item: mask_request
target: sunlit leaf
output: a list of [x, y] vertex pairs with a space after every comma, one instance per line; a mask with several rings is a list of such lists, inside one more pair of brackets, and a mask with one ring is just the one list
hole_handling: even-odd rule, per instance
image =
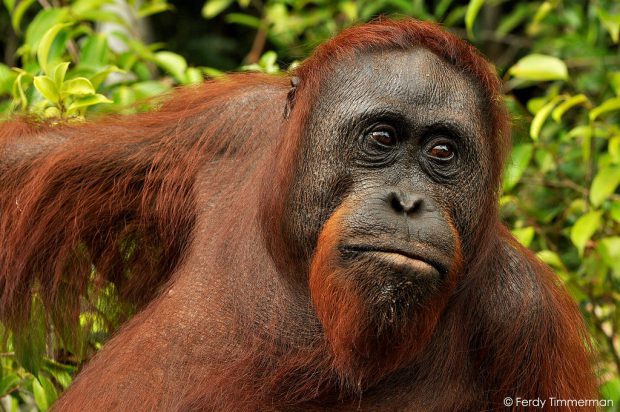
[[169, 10], [173, 8], [171, 4], [167, 4], [166, 2], [156, 2], [154, 3], [148, 3], [141, 6], [137, 14], [139, 18], [143, 18]]
[[509, 70], [509, 74], [514, 77], [526, 80], [537, 81], [562, 80], [568, 79], [568, 70], [566, 64], [561, 60], [555, 57], [541, 54], [531, 54], [522, 58], [513, 66]]
[[185, 77], [185, 71], [187, 68], [187, 63], [185, 58], [175, 53], [165, 51], [155, 53], [155, 60], [157, 64], [161, 67], [167, 72], [171, 74], [177, 81], [182, 82]]
[[1, 398], [13, 390], [20, 385], [21, 381], [20, 377], [14, 373], [10, 373], [5, 375], [0, 376], [0, 398]]
[[530, 127], [530, 136], [534, 141], [538, 140], [543, 125], [553, 109], [562, 99], [562, 98], [558, 96], [545, 105], [537, 112], [532, 121]]
[[56, 37], [62, 30], [71, 25], [70, 23], [64, 23], [62, 24], [57, 24], [48, 30], [43, 37], [40, 42], [37, 50], [37, 56], [39, 64], [46, 74], [48, 73], [48, 58], [51, 47], [53, 42]]
[[53, 78], [55, 84], [57, 89], [61, 87], [64, 81], [68, 68], [70, 64], [69, 62], [61, 62], [51, 69], [51, 73], [50, 77]]
[[548, 265], [556, 269], [563, 269], [564, 266], [560, 257], [558, 254], [550, 250], [542, 250], [537, 253], [537, 257], [542, 261]]
[[533, 144], [519, 144], [513, 148], [509, 159], [507, 163], [503, 178], [503, 188], [505, 192], [510, 191], [519, 181], [523, 173], [526, 169], [531, 159], [533, 151]]
[[590, 200], [593, 205], [598, 206], [610, 196], [616, 189], [620, 183], [620, 166], [617, 165], [613, 166], [609, 166], [602, 169], [594, 177], [590, 191]]
[[33, 393], [36, 403], [38, 407], [39, 411], [47, 411], [52, 404], [54, 403], [58, 396], [53, 384], [48, 378], [42, 375], [38, 375], [38, 379], [33, 380]]
[[58, 103], [60, 98], [59, 93], [53, 80], [46, 76], [36, 76], [33, 82], [36, 89], [47, 99], [52, 102], [56, 104]]
[[35, 57], [41, 40], [48, 30], [57, 24], [67, 22], [68, 10], [65, 8], [51, 8], [40, 11], [26, 28], [25, 39], [22, 49], [24, 52], [28, 52], [31, 56]]
[[528, 247], [530, 246], [535, 234], [535, 231], [533, 227], [529, 226], [529, 227], [514, 229], [513, 228], [512, 233], [515, 237], [523, 246]]
[[620, 223], [620, 201], [613, 201], [611, 204], [609, 212], [612, 219]]
[[87, 78], [81, 77], [77, 77], [79, 78], [72, 79], [65, 82], [61, 91], [63, 95], [75, 95], [80, 96], [91, 95], [95, 93], [95, 89], [91, 83]]
[[76, 15], [80, 15], [85, 12], [95, 10], [106, 4], [110, 4], [114, 3], [114, 0], [77, 0], [72, 2], [71, 7], [71, 12]]
[[560, 104], [553, 110], [552, 117], [555, 121], [559, 123], [564, 113], [575, 106], [585, 104], [589, 102], [588, 98], [583, 94], [580, 94], [573, 96], [568, 99]]
[[106, 65], [109, 60], [109, 49], [107, 36], [101, 34], [97, 34], [88, 37], [83, 43], [80, 54], [80, 63], [84, 65], [92, 66], [98, 68]]
[[589, 116], [590, 120], [593, 121], [597, 119], [601, 115], [608, 112], [613, 111], [620, 110], [620, 97], [615, 98], [611, 98], [602, 103], [601, 105], [596, 107], [590, 111]]
[[114, 102], [103, 95], [99, 94], [94, 94], [96, 95], [87, 96], [77, 99], [69, 106], [67, 111], [70, 115], [78, 113], [82, 109], [95, 105], [103, 103], [110, 103]]
[[608, 399], [614, 401], [620, 400], [620, 378], [614, 377], [601, 386], [600, 391], [601, 395], [601, 399]]
[[570, 236], [571, 240], [578, 250], [580, 256], [582, 256], [587, 243], [595, 232], [600, 228], [601, 220], [601, 211], [590, 211], [577, 220], [571, 229]]
[[120, 69], [115, 66], [110, 66], [96, 73], [88, 79], [96, 90], [106, 79], [111, 73], [125, 73], [125, 71]]
[[598, 250], [603, 258], [604, 262], [613, 269], [617, 278], [620, 278], [620, 236], [615, 236], [613, 237], [608, 237], [601, 239], [599, 243]]
[[620, 13], [616, 14], [612, 14], [602, 8], [598, 8], [597, 12], [600, 20], [602, 24], [608, 32], [613, 42], [617, 44], [620, 40]]
[[20, 31], [20, 24], [23, 17], [26, 12], [30, 7], [30, 6], [36, 2], [36, 0], [21, 0], [14, 9], [11, 14], [11, 19], [12, 25], [15, 31], [19, 33]]
[[207, 0], [202, 9], [202, 16], [208, 19], [215, 17], [228, 7], [229, 7], [233, 0]]
[[466, 30], [470, 39], [474, 39], [473, 28], [474, 24], [477, 16], [481, 8], [484, 4], [486, 0], [470, 0], [469, 4], [468, 4], [465, 16]]

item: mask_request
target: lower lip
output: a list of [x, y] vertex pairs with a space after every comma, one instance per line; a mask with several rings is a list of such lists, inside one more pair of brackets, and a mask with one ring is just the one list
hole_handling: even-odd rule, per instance
[[427, 262], [409, 257], [399, 253], [379, 251], [371, 251], [366, 253], [368, 253], [397, 267], [405, 267], [416, 272], [435, 275], [440, 274], [434, 267]]

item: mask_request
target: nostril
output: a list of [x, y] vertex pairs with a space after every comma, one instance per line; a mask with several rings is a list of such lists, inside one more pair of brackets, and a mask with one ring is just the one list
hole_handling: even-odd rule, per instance
[[392, 192], [390, 195], [390, 200], [391, 206], [396, 212], [400, 213], [404, 213], [405, 211], [402, 202], [400, 198], [396, 193]]
[[417, 212], [420, 208], [423, 202], [422, 197], [416, 194], [409, 194], [401, 192], [391, 192], [389, 196], [389, 202], [393, 210], [399, 213], [409, 214]]

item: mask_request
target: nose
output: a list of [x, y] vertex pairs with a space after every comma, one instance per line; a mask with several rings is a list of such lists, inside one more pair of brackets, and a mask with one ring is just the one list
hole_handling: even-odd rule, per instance
[[410, 215], [415, 213], [419, 211], [423, 205], [424, 199], [421, 195], [414, 193], [408, 193], [401, 191], [391, 191], [388, 196], [388, 202], [394, 211], [400, 214]]

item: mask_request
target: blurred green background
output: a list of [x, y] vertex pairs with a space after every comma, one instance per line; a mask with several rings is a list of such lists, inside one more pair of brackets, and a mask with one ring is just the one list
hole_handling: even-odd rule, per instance
[[[539, 1], [476, 0], [468, 1], [436, 0], [233, 0], [183, 1], [149, 0], [2, 0], [0, 7], [0, 116], [26, 112], [53, 122], [79, 122], [95, 113], [112, 112], [128, 113], [148, 109], [148, 104], [134, 104], [180, 85], [196, 84], [227, 71], [256, 70], [272, 73], [284, 72], [308, 55], [318, 44], [347, 26], [383, 15], [413, 17], [439, 22], [450, 31], [476, 45], [496, 66], [504, 85], [505, 101], [513, 117], [513, 151], [504, 176], [501, 215], [518, 239], [555, 270], [580, 307], [593, 339], [602, 398], [613, 400], [617, 411], [620, 404], [620, 312], [616, 303], [620, 298], [620, 122], [620, 2], [609, 0], [561, 0]], [[29, 329], [18, 336], [0, 325], [0, 410], [47, 410], [83, 364], [103, 343], [105, 338], [135, 309], [118, 301], [113, 285], [93, 290], [84, 305], [77, 336], [68, 336], [57, 329], [35, 294]]]

